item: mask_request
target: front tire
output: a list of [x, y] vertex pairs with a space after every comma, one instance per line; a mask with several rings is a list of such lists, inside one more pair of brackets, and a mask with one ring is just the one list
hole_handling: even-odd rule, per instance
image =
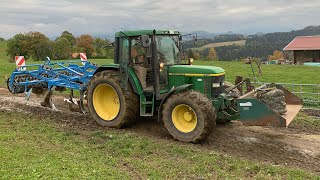
[[205, 95], [195, 91], [191, 90], [189, 91], [185, 91], [175, 94], [168, 98], [163, 108], [162, 114], [162, 118], [165, 126], [169, 133], [176, 139], [180, 141], [187, 142], [191, 142], [196, 143], [205, 140], [212, 131], [215, 125], [216, 115], [213, 107], [211, 102]]
[[128, 90], [125, 90], [120, 87], [119, 75], [117, 72], [109, 71], [103, 71], [96, 74], [91, 80], [88, 85], [88, 92], [87, 96], [88, 100], [88, 109], [91, 115], [96, 121], [99, 124], [103, 126], [110, 127], [122, 128], [128, 125], [137, 118], [139, 109], [139, 101], [137, 96], [132, 90], [131, 86], [128, 84]]

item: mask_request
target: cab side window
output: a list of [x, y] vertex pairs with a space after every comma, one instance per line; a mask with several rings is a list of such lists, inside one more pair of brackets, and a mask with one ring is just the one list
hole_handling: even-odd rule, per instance
[[129, 58], [129, 40], [126, 38], [121, 38], [120, 41], [120, 49], [119, 60], [120, 62], [119, 62], [121, 65], [121, 61], [122, 62], [128, 62]]

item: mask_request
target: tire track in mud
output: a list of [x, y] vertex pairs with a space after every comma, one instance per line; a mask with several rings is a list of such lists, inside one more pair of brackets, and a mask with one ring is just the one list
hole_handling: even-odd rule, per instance
[[[164, 127], [162, 122], [158, 123], [157, 119], [147, 118], [141, 118], [129, 128], [123, 131], [129, 131], [144, 136], [150, 137], [156, 141], [168, 141], [168, 143], [176, 143], [185, 146], [191, 146], [208, 151], [216, 151], [240, 158], [289, 167], [295, 167], [305, 169], [320, 175], [320, 132], [302, 132], [298, 130], [287, 128], [280, 128], [250, 127], [242, 126], [240, 122], [235, 122], [225, 125], [217, 125], [206, 141], [200, 144], [190, 144], [178, 142], [173, 140]], [[0, 111], [11, 112], [21, 112], [29, 116], [42, 120], [54, 122], [60, 129], [68, 131], [98, 131], [96, 130], [107, 131], [111, 129], [100, 126], [89, 116], [69, 111], [65, 109], [61, 111], [55, 111], [40, 106], [40, 102], [41, 98], [35, 97], [27, 103], [22, 96], [13, 96], [0, 91]], [[60, 103], [56, 104], [58, 108]]]

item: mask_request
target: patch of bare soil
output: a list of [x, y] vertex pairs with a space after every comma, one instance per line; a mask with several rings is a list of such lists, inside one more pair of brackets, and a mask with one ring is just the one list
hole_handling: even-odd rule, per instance
[[302, 112], [310, 116], [319, 117], [320, 119], [320, 109], [303, 109]]
[[293, 167], [297, 167], [311, 170], [320, 174], [320, 134], [309, 133], [305, 132], [303, 133], [289, 129], [279, 128], [270, 128], [253, 126], [247, 127], [235, 122], [228, 125], [218, 126], [209, 138], [205, 145], [214, 149], [218, 149], [228, 153], [242, 157], [246, 157], [264, 162], [268, 162], [277, 165], [281, 165]]
[[[147, 136], [160, 141], [167, 141], [171, 143], [177, 143], [202, 149], [222, 152], [235, 157], [239, 157], [256, 161], [270, 163], [290, 167], [295, 167], [305, 169], [320, 175], [320, 132], [316, 132], [312, 131], [286, 128], [262, 127], [250, 126], [251, 127], [244, 126], [239, 122], [234, 122], [224, 125], [217, 125], [206, 141], [201, 144], [188, 144], [179, 142], [175, 142], [167, 132], [162, 123], [157, 121], [156, 118], [141, 118], [131, 127], [124, 130], [136, 133], [143, 136]], [[69, 111], [68, 106], [62, 101], [63, 97], [59, 97], [55, 98], [57, 108], [62, 110], [56, 111], [40, 106], [41, 97], [37, 97], [33, 95], [29, 101], [25, 101], [23, 95], [16, 96], [12, 95], [4, 89], [0, 89], [0, 111], [22, 112], [33, 117], [40, 119], [49, 119], [57, 124], [61, 129], [76, 131], [96, 131], [98, 130], [107, 131], [111, 129], [99, 126], [90, 116]]]

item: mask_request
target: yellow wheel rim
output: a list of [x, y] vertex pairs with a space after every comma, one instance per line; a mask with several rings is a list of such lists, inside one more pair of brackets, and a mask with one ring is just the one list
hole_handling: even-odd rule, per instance
[[120, 110], [120, 106], [118, 93], [116, 91], [113, 87], [108, 84], [99, 84], [95, 89], [93, 93], [93, 106], [96, 112], [99, 117], [106, 121], [110, 121], [114, 119], [118, 114]]
[[172, 112], [172, 120], [175, 127], [180, 131], [186, 133], [188, 133], [192, 131], [196, 128], [197, 122], [197, 117], [195, 112], [190, 106], [183, 104], [176, 106]]

